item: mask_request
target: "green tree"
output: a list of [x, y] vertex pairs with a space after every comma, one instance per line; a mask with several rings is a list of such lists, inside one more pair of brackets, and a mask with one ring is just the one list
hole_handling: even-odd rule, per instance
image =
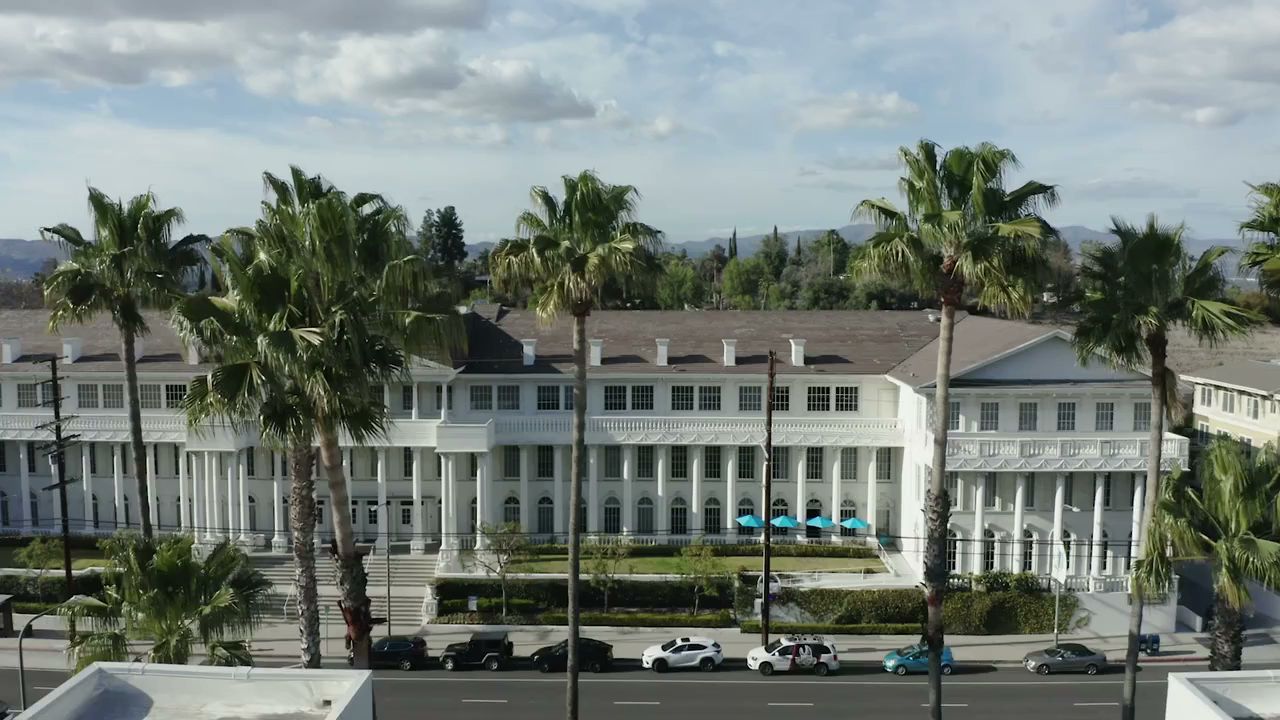
[[610, 593], [621, 583], [621, 575], [624, 571], [623, 565], [630, 557], [630, 545], [622, 543], [596, 543], [588, 544], [586, 569], [589, 574], [589, 583], [601, 591], [603, 598], [604, 611], [608, 613]]
[[449, 205], [435, 212], [427, 255], [428, 260], [449, 268], [458, 268], [466, 258], [467, 252], [465, 245], [463, 225], [454, 206]]
[[831, 229], [823, 233], [813, 244], [811, 250], [811, 260], [819, 264], [828, 275], [838, 275], [844, 273], [848, 265], [850, 253], [850, 245], [837, 230]]
[[500, 525], [482, 525], [480, 529], [482, 541], [481, 546], [477, 547], [472, 556], [474, 564], [489, 575], [498, 578], [501, 591], [501, 611], [504, 619], [508, 614], [508, 581], [511, 568], [529, 556], [530, 542], [517, 521]]
[[[1151, 382], [1151, 421], [1146, 473], [1144, 509], [1134, 557], [1142, 559], [1149, 544], [1150, 523], [1160, 492], [1163, 428], [1178, 416], [1177, 376], [1167, 365], [1168, 331], [1178, 325], [1199, 341], [1211, 345], [1246, 333], [1255, 316], [1224, 301], [1225, 283], [1217, 262], [1227, 253], [1226, 248], [1211, 248], [1193, 262], [1183, 243], [1184, 226], [1164, 226], [1153, 215], [1139, 228], [1113, 217], [1111, 232], [1117, 239], [1114, 243], [1096, 245], [1085, 252], [1080, 275], [1083, 288], [1082, 314], [1076, 326], [1073, 342], [1082, 363], [1101, 358], [1117, 368], [1148, 369]], [[1141, 583], [1131, 583], [1130, 621], [1122, 715], [1131, 720], [1134, 714], [1138, 645], [1143, 609]]]
[[740, 258], [730, 260], [724, 268], [723, 277], [723, 295], [730, 305], [738, 309], [759, 309], [761, 294], [768, 276], [763, 263], [757, 258]]
[[176, 308], [182, 334], [218, 351], [214, 371], [191, 382], [185, 403], [190, 421], [219, 417], [258, 428], [266, 442], [289, 453], [291, 484], [290, 522], [293, 530], [304, 665], [319, 662], [318, 618], [312, 538], [315, 508], [312, 478], [317, 443], [327, 479], [342, 610], [357, 668], [367, 668], [371, 615], [362, 560], [356, 550], [339, 439], [343, 434], [359, 445], [383, 434], [388, 424], [382, 387], [407, 378], [411, 355], [449, 362], [451, 353], [464, 342], [462, 323], [442, 282], [407, 238], [404, 212], [373, 193], [346, 195], [321, 178], [292, 167], [289, 179], [263, 174], [271, 196], [254, 226], [229, 230], [213, 249], [214, 262], [228, 289], [224, 297], [190, 297]]
[[15, 559], [22, 563], [24, 567], [37, 573], [37, 578], [41, 577], [48, 569], [63, 566], [63, 542], [61, 538], [45, 538], [37, 536], [33, 538], [23, 547], [15, 553]]
[[772, 234], [765, 236], [755, 256], [763, 265], [771, 279], [775, 281], [779, 280], [787, 264], [788, 254], [785, 236], [779, 234], [775, 225]]
[[568, 572], [568, 640], [566, 709], [569, 720], [578, 720], [578, 646], [580, 615], [579, 592], [582, 479], [586, 471], [585, 431], [586, 425], [586, 320], [596, 303], [600, 291], [609, 281], [627, 277], [641, 280], [656, 269], [653, 259], [661, 249], [661, 232], [635, 219], [639, 194], [633, 186], [607, 184], [589, 170], [576, 176], [563, 176], [563, 196], [557, 199], [546, 187], [536, 186], [530, 191], [534, 209], [523, 212], [517, 220], [518, 238], [500, 243], [491, 260], [495, 282], [501, 288], [540, 287], [535, 311], [545, 324], [566, 313], [573, 317], [574, 405], [569, 509]]
[[700, 607], [700, 599], [714, 592], [717, 584], [722, 582], [730, 576], [711, 546], [696, 542], [681, 549], [679, 568], [679, 572], [690, 589], [693, 595], [692, 615], [697, 615]]
[[1250, 186], [1251, 216], [1239, 225], [1240, 235], [1253, 240], [1246, 249], [1241, 262], [1242, 267], [1255, 271], [1261, 288], [1268, 293], [1275, 295], [1280, 294], [1280, 183], [1268, 182]]
[[800, 290], [798, 305], [799, 309], [812, 310], [834, 310], [848, 308], [850, 301], [850, 284], [841, 278], [826, 276], [821, 276], [808, 280]]
[[929, 699], [931, 718], [941, 718], [941, 652], [944, 645], [942, 605], [949, 574], [944, 557], [950, 510], [945, 484], [950, 378], [955, 315], [967, 291], [975, 294], [980, 305], [1023, 314], [1031, 309], [1031, 279], [1039, 262], [1041, 241], [1056, 232], [1038, 213], [1058, 200], [1055, 187], [1032, 181], [1010, 191], [1003, 186], [1007, 173], [1018, 166], [1013, 152], [985, 142], [974, 147], [956, 147], [940, 156], [938, 145], [922, 139], [915, 149], [904, 147], [898, 152], [905, 172], [898, 183], [908, 205], [902, 210], [885, 198], [862, 200], [854, 215], [874, 221], [877, 230], [858, 254], [858, 273], [862, 278], [886, 279], [908, 285], [942, 304], [934, 398], [934, 429], [931, 480], [925, 503], [927, 530], [924, 577], [928, 612], [926, 631], [929, 648]]
[[1280, 589], [1280, 463], [1270, 446], [1252, 458], [1237, 440], [1219, 437], [1201, 457], [1197, 474], [1198, 484], [1187, 474], [1177, 471], [1164, 480], [1151, 522], [1148, 538], [1152, 550], [1137, 563], [1135, 575], [1151, 592], [1168, 592], [1172, 587], [1175, 561], [1207, 561], [1212, 569], [1214, 597], [1210, 655], [1210, 671], [1240, 670], [1244, 628], [1243, 615], [1250, 605], [1250, 581], [1272, 590]]
[[90, 240], [67, 223], [41, 229], [42, 237], [60, 242], [70, 256], [49, 275], [44, 284], [46, 300], [52, 309], [49, 324], [50, 333], [68, 324], [80, 323], [102, 313], [109, 313], [121, 339], [125, 378], [131, 453], [136, 487], [138, 516], [144, 537], [152, 537], [147, 454], [142, 435], [136, 343], [151, 331], [144, 310], [169, 308], [183, 293], [183, 282], [190, 269], [202, 262], [198, 247], [202, 236], [189, 236], [171, 244], [174, 229], [185, 220], [181, 208], [157, 208], [158, 200], [149, 192], [136, 196], [128, 202], [113, 200], [92, 186], [87, 195], [94, 230]]
[[656, 302], [659, 308], [670, 310], [681, 310], [692, 307], [701, 308], [706, 291], [701, 280], [691, 264], [672, 257], [665, 265], [663, 273], [658, 279], [656, 289]]
[[186, 665], [197, 649], [202, 647], [209, 665], [253, 665], [249, 639], [269, 609], [271, 585], [242, 551], [225, 541], [211, 549], [202, 560], [193, 553], [193, 540], [187, 536], [170, 536], [152, 541], [127, 533], [102, 542], [108, 558], [103, 591], [106, 608], [68, 609], [64, 612], [89, 631], [77, 632], [68, 649], [78, 671], [97, 661], [125, 662], [131, 658], [130, 643], [147, 642], [147, 662]]
[[728, 243], [727, 256], [727, 260], [732, 260], [738, 257], [738, 252], [736, 226], [733, 229], [731, 236]]

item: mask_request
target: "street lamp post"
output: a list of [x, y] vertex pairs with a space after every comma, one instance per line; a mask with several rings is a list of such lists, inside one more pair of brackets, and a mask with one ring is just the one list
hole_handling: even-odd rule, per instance
[[25, 625], [19, 635], [17, 650], [18, 662], [19, 705], [21, 710], [26, 710], [27, 706], [26, 699], [25, 669], [22, 647], [23, 641], [37, 619], [50, 614], [63, 608], [70, 607], [99, 608], [106, 607], [105, 603], [92, 597], [80, 594], [76, 594], [59, 604], [49, 608], [33, 616]]

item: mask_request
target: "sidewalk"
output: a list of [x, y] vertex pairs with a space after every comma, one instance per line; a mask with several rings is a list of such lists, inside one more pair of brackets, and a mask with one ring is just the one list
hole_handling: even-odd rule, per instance
[[[638, 658], [646, 647], [680, 636], [708, 636], [720, 642], [727, 658], [741, 659], [760, 642], [759, 634], [742, 634], [735, 628], [648, 628], [584, 627], [582, 635], [613, 644], [616, 658]], [[412, 629], [402, 624], [393, 624], [392, 633], [422, 635], [427, 641], [430, 655], [436, 655], [448, 643], [466, 640], [473, 631], [482, 630], [508, 630], [517, 655], [525, 655], [542, 646], [556, 643], [566, 636], [563, 626], [506, 626], [428, 625]], [[1017, 665], [1025, 653], [1051, 646], [1054, 636], [1050, 635], [949, 636], [947, 642], [959, 663]], [[23, 641], [24, 659], [28, 669], [64, 670], [70, 666], [64, 651], [67, 645], [61, 617], [44, 617], [37, 621], [35, 635]], [[919, 641], [917, 635], [833, 635], [842, 663], [878, 663], [889, 650]], [[298, 658], [298, 635], [296, 624], [275, 620], [263, 624], [253, 640], [253, 653], [259, 661], [284, 664]], [[1141, 662], [1206, 663], [1208, 635], [1193, 633], [1161, 634], [1161, 652], [1155, 656], [1142, 656]], [[1280, 664], [1280, 629], [1247, 632], [1243, 657], [1246, 664]], [[1112, 662], [1121, 663], [1125, 652], [1126, 636], [1104, 636], [1083, 632], [1061, 636], [1061, 642], [1078, 642], [1105, 653]], [[330, 620], [326, 625], [322, 620], [322, 654], [327, 658], [345, 658], [342, 623]], [[0, 668], [17, 666], [17, 638], [0, 639]], [[15, 626], [21, 628], [31, 616], [15, 615]], [[375, 638], [386, 634], [385, 628], [375, 628]]]

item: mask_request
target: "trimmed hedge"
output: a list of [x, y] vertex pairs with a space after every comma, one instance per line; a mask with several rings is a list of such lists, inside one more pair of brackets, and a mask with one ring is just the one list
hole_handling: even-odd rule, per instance
[[[0, 574], [0, 594], [13, 595], [15, 601], [50, 603], [66, 600], [66, 586], [63, 573], [47, 573], [42, 577], [24, 575]], [[101, 598], [103, 589], [103, 578], [100, 572], [87, 572], [74, 575], [72, 584], [74, 593], [88, 595]]]
[[[732, 627], [734, 623], [731, 615], [727, 610], [713, 613], [700, 613], [696, 616], [682, 613], [620, 613], [586, 612], [581, 614], [581, 624], [585, 626], [652, 627], [702, 627], [721, 628]], [[567, 613], [544, 613], [539, 618], [540, 624], [563, 625], [567, 624]]]
[[[101, 538], [95, 535], [85, 535], [71, 534], [69, 544], [72, 549], [81, 550], [96, 550], [100, 547], [99, 542]], [[29, 536], [15, 535], [0, 535], [0, 546], [7, 547], [24, 547], [30, 543], [33, 538]], [[61, 540], [61, 535], [47, 537], [54, 539]]]
[[[770, 631], [780, 633], [813, 634], [881, 635], [919, 635], [921, 626], [902, 623], [856, 624], [817, 624], [770, 622]], [[740, 630], [744, 633], [759, 633], [761, 629], [761, 622], [752, 620], [740, 623]]]
[[[536, 612], [536, 603], [530, 599], [508, 597], [507, 606], [507, 614], [528, 614]], [[447, 614], [468, 613], [468, 601], [464, 599], [452, 599], [439, 602], [439, 614]], [[479, 597], [477, 604], [477, 612], [481, 614], [498, 614], [502, 612], [502, 605], [501, 598]]]
[[[642, 609], [666, 609], [692, 607], [694, 595], [688, 584], [683, 582], [652, 582], [620, 579], [609, 595], [609, 606]], [[542, 612], [566, 609], [567, 605], [567, 582], [562, 579], [530, 580], [512, 579], [508, 581], [509, 609], [513, 607], [512, 600], [525, 603], [523, 612]], [[435, 588], [442, 607], [449, 601], [461, 600], [465, 609], [465, 602], [470, 595], [482, 599], [501, 599], [501, 585], [496, 579], [443, 579], [438, 581]], [[730, 609], [733, 603], [733, 584], [729, 579], [716, 584], [710, 593], [701, 597], [698, 606], [711, 610]], [[602, 609], [604, 605], [603, 593], [596, 587], [585, 581], [580, 586], [580, 600], [584, 609]]]
[[[775, 557], [826, 557], [863, 559], [877, 557], [876, 551], [872, 548], [860, 545], [846, 545], [772, 544], [771, 555]], [[646, 545], [628, 544], [630, 557], [672, 557], [680, 555], [684, 546], [669, 544]], [[761, 556], [762, 546], [757, 543], [753, 544], [707, 544], [715, 556]], [[567, 555], [568, 551], [566, 545], [534, 545], [529, 548], [530, 555]], [[584, 556], [588, 555], [590, 548], [584, 547]]]

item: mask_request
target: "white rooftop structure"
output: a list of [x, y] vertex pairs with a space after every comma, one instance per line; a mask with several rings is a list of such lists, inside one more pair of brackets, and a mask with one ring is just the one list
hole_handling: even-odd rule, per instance
[[370, 671], [211, 667], [132, 663], [94, 663], [20, 714], [22, 720], [179, 720], [371, 720], [373, 716], [373, 683]]
[[1280, 671], [1259, 670], [1255, 671], [1176, 673], [1168, 675], [1168, 684], [1165, 720], [1280, 720]]

